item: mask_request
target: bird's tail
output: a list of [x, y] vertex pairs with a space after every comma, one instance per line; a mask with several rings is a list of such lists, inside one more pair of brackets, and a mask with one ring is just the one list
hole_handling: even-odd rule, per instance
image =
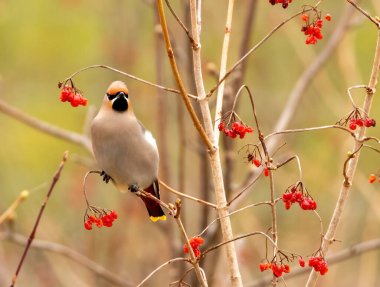
[[[146, 207], [151, 220], [155, 222], [159, 220], [166, 220], [166, 216], [159, 203], [158, 203], [152, 199], [145, 197], [141, 197]], [[149, 187], [144, 190], [159, 199], [160, 199], [159, 189], [159, 185], [157, 180], [155, 180]]]

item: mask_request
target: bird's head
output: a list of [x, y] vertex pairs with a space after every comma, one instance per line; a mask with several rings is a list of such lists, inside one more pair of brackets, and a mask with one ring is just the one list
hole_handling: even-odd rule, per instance
[[121, 81], [113, 81], [108, 88], [104, 99], [104, 103], [106, 107], [120, 113], [127, 112], [130, 107], [130, 105], [128, 97], [128, 91], [127, 87], [125, 83]]

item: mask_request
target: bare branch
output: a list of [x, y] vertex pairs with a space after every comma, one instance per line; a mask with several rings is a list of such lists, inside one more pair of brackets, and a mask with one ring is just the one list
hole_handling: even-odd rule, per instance
[[23, 112], [11, 106], [4, 101], [0, 99], [0, 111], [21, 122], [29, 126], [45, 133], [67, 141], [77, 144], [81, 145], [89, 151], [92, 152], [92, 148], [90, 139], [86, 136], [60, 128], [51, 124], [45, 122], [34, 117], [30, 116]]
[[[41, 240], [35, 239], [31, 245], [31, 248], [34, 248], [58, 254], [71, 260], [83, 266], [88, 269], [95, 274], [103, 278], [109, 282], [114, 284], [118, 286], [127, 287], [135, 286], [135, 284], [130, 283], [125, 279], [113, 273], [106, 269], [102, 266], [91, 260], [80, 253], [66, 246], [57, 243]], [[19, 245], [24, 246], [27, 244], [28, 240], [27, 238], [19, 234], [6, 232], [1, 234], [0, 239], [8, 240]]]
[[146, 277], [137, 285], [136, 286], [136, 287], [140, 287], [146, 282], [156, 273], [162, 269], [162, 268], [167, 266], [175, 262], [182, 261], [188, 261], [188, 259], [184, 258], [175, 258], [167, 261], [162, 264], [155, 269]]
[[380, 28], [380, 21], [373, 17], [367, 12], [359, 6], [354, 2], [350, 0], [347, 0], [347, 2], [348, 2], [353, 6], [359, 11], [372, 22], [376, 25], [379, 30]]
[[54, 188], [60, 177], [61, 172], [68, 158], [68, 152], [66, 151], [63, 156], [62, 160], [54, 176], [49, 189], [47, 193], [46, 197], [41, 207], [32, 230], [29, 237], [23, 253], [17, 268], [16, 271], [13, 276], [11, 285], [9, 286], [13, 287], [16, 283], [18, 275], [21, 270], [24, 261], [35, 236], [39, 223], [44, 211], [51, 194]]

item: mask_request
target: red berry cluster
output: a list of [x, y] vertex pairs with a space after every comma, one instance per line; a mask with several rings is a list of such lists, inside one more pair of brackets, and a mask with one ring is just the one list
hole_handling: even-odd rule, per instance
[[86, 106], [88, 102], [89, 101], [85, 98], [83, 96], [80, 92], [80, 91], [76, 89], [73, 85], [69, 83], [70, 84], [65, 84], [61, 89], [60, 100], [63, 102], [70, 102], [70, 103], [72, 107], [76, 107], [80, 105]]
[[355, 117], [349, 119], [348, 124], [349, 129], [354, 130], [358, 127], [362, 127], [364, 126], [368, 128], [370, 127], [374, 127], [376, 126], [376, 122], [375, 119], [366, 117], [366, 118]]
[[328, 267], [327, 263], [322, 256], [319, 256], [315, 257], [310, 257], [308, 262], [308, 266], [311, 267], [313, 267], [315, 271], [320, 273], [322, 275], [326, 274], [328, 271]]
[[318, 207], [317, 206], [316, 202], [310, 197], [308, 193], [304, 194], [303, 186], [301, 182], [299, 182], [299, 183], [288, 188], [282, 196], [282, 199], [287, 210], [290, 209], [290, 208], [292, 204], [297, 202], [302, 209], [305, 210], [314, 210]]
[[253, 131], [254, 130], [250, 127], [246, 125], [241, 122], [236, 121], [231, 124], [230, 126], [223, 121], [221, 121], [218, 126], [219, 131], [223, 131], [225, 135], [233, 139], [237, 137], [238, 136], [242, 139], [245, 137], [246, 133], [252, 133]]
[[[317, 18], [312, 21], [309, 20], [309, 16], [306, 14], [302, 14], [301, 16], [301, 20], [306, 24], [302, 27], [301, 31], [307, 36], [305, 44], [313, 44], [313, 45], [317, 43], [317, 41], [323, 39], [322, 31], [321, 30], [323, 26], [323, 19], [321, 19], [319, 13], [316, 13], [317, 17]], [[325, 17], [326, 20], [329, 21], [331, 20], [331, 15], [327, 14]]]
[[377, 179], [378, 177], [379, 179], [379, 184], [380, 182], [380, 176], [379, 175], [371, 174], [370, 173], [369, 179], [368, 177], [369, 183], [374, 183]]
[[260, 271], [262, 272], [269, 269], [272, 270], [273, 275], [276, 277], [281, 277], [283, 273], [288, 273], [290, 272], [290, 268], [289, 265], [277, 265], [277, 263], [263, 263], [259, 264]]
[[269, 0], [270, 4], [274, 5], [277, 4], [282, 4], [282, 6], [285, 10], [287, 8], [290, 3], [292, 3], [292, 0]]
[[[100, 228], [101, 227], [103, 226], [110, 227], [113, 225], [113, 221], [117, 219], [118, 217], [117, 213], [113, 210], [108, 212], [104, 211], [98, 212], [97, 212], [93, 215], [85, 215], [86, 221], [85, 219], [84, 225], [85, 229], [90, 230], [92, 230], [92, 226], [93, 224]], [[97, 208], [96, 211], [98, 211]]]
[[[194, 237], [189, 240], [189, 242], [194, 254], [196, 257], [200, 257], [201, 253], [201, 251], [197, 248], [204, 243], [204, 239], [203, 238], [198, 236], [199, 237]], [[185, 243], [183, 247], [184, 253], [189, 253], [188, 245], [186, 244]]]

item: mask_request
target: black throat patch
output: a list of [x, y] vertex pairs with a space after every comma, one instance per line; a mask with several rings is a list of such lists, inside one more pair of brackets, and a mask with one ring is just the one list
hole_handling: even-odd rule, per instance
[[113, 110], [117, 111], [118, 112], [122, 112], [127, 111], [128, 107], [128, 100], [124, 95], [120, 95], [118, 96], [117, 96], [112, 105]]

